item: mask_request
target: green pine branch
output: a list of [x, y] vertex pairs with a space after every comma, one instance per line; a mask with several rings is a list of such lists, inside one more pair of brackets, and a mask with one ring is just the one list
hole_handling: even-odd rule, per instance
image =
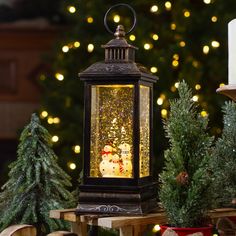
[[23, 223], [36, 225], [39, 235], [43, 235], [57, 229], [62, 229], [68, 227], [65, 223], [49, 218], [49, 211], [53, 209], [65, 208], [71, 207], [69, 203], [73, 201], [73, 196], [67, 189], [71, 187], [70, 178], [59, 166], [57, 163], [57, 157], [52, 149], [51, 137], [48, 132], [40, 123], [39, 119], [36, 114], [33, 114], [30, 122], [22, 132], [17, 152], [18, 156], [17, 160], [10, 164], [9, 180], [3, 186], [0, 195], [0, 211], [1, 215], [0, 224], [0, 230], [2, 230], [10, 225]]
[[171, 101], [169, 118], [165, 122], [165, 126], [166, 136], [169, 140], [170, 148], [165, 153], [165, 167], [163, 171], [160, 175], [160, 199], [166, 211], [169, 218], [169, 222], [174, 225], [180, 227], [194, 227], [202, 225], [205, 218], [206, 211], [210, 206], [210, 201], [211, 199], [208, 191], [211, 181], [211, 174], [209, 165], [211, 156], [210, 155], [210, 150], [213, 139], [207, 133], [207, 118], [202, 117], [198, 114], [197, 105], [192, 99], [192, 92], [184, 81], [179, 84], [178, 93], [179, 91], [179, 98]]

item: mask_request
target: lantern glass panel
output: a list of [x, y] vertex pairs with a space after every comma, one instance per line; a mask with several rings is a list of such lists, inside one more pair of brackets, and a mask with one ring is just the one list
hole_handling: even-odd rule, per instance
[[139, 157], [140, 163], [140, 169], [139, 171], [140, 177], [145, 177], [150, 175], [150, 87], [145, 86], [141, 85], [140, 88], [140, 159]]
[[91, 90], [91, 121], [90, 144], [90, 177], [117, 178], [133, 178], [133, 128], [134, 94], [134, 85], [92, 85]]

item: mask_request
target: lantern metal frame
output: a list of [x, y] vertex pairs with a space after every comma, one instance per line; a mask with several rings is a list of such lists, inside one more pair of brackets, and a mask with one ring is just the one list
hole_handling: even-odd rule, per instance
[[[79, 74], [80, 79], [84, 82], [84, 102], [85, 106], [84, 115], [84, 157], [83, 182], [79, 187], [80, 191], [79, 198], [79, 203], [76, 210], [78, 214], [85, 213], [100, 213], [111, 214], [140, 215], [151, 211], [157, 207], [157, 203], [156, 199], [157, 193], [157, 183], [153, 181], [153, 115], [153, 84], [159, 79], [150, 73], [146, 68], [134, 62], [136, 48], [128, 44], [124, 38], [125, 34], [123, 26], [119, 25], [115, 34], [116, 38], [104, 45], [105, 51], [105, 61], [96, 63], [92, 65], [83, 72]], [[132, 145], [133, 149], [133, 177], [129, 178], [91, 177], [90, 175], [91, 117], [91, 87], [100, 85], [134, 85], [133, 108], [133, 141]], [[145, 86], [149, 88], [149, 131], [150, 148], [149, 157], [149, 176], [144, 177], [140, 177], [140, 95], [140, 86]]]

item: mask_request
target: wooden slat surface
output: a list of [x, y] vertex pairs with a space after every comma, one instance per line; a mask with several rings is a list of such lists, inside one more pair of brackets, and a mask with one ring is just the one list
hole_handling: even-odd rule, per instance
[[7, 228], [3, 231], [0, 234], [0, 236], [36, 236], [36, 228], [31, 225], [13, 225]]

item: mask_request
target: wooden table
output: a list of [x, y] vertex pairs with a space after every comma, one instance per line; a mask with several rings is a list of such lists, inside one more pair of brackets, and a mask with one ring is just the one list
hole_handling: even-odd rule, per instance
[[[167, 223], [167, 218], [165, 212], [160, 210], [160, 211], [142, 216], [115, 216], [93, 215], [75, 215], [75, 209], [67, 209], [63, 210], [54, 210], [50, 211], [50, 218], [62, 219], [71, 222], [71, 231], [79, 236], [87, 236], [87, 225], [99, 226], [119, 230], [119, 236], [141, 236], [143, 231], [146, 229], [147, 225], [154, 224], [163, 224]], [[217, 224], [218, 219], [230, 216], [236, 216], [236, 209], [232, 208], [223, 208], [221, 209], [216, 209], [209, 211], [209, 215], [214, 223]]]

